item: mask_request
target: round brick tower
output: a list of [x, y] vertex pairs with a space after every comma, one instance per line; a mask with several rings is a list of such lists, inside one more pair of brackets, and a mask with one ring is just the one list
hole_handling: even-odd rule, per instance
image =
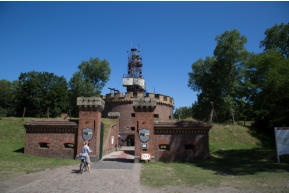
[[155, 98], [157, 101], [157, 105], [154, 114], [155, 119], [164, 120], [168, 120], [173, 118], [173, 114], [174, 100], [170, 97], [162, 94], [146, 93], [145, 90], [145, 81], [142, 75], [142, 57], [138, 54], [140, 50], [132, 48], [129, 54], [128, 61], [128, 74], [123, 76], [123, 86], [127, 87], [127, 92], [123, 94], [118, 92], [118, 90], [114, 89], [115, 93], [108, 94], [101, 96], [105, 103], [105, 108], [103, 112], [103, 117], [107, 117], [109, 112], [120, 112], [120, 121], [119, 134], [123, 139], [123, 145], [134, 145], [134, 119], [135, 115], [133, 107], [133, 100], [136, 98], [140, 98], [144, 97]]

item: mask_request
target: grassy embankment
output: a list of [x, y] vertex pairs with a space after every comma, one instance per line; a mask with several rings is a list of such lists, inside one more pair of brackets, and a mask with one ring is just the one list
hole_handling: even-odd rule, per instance
[[254, 190], [264, 192], [289, 192], [289, 160], [288, 156], [281, 157], [281, 164], [276, 164], [276, 155], [274, 147], [270, 146], [269, 140], [265, 138], [262, 140], [248, 129], [250, 128], [236, 125], [214, 124], [210, 132], [210, 149], [211, 155], [209, 159], [201, 161], [196, 161], [192, 163], [169, 163], [157, 162], [143, 165], [143, 170], [141, 176], [141, 182], [146, 185], [157, 187], [169, 185], [177, 186], [181, 185], [198, 187], [200, 188], [205, 186], [216, 187], [228, 186], [243, 190]]
[[[0, 180], [2, 180], [23, 174], [35, 172], [47, 169], [48, 168], [53, 168], [65, 165], [79, 164], [79, 160], [67, 159], [62, 159], [46, 158], [24, 154], [23, 151], [25, 139], [25, 134], [24, 123], [35, 118], [26, 118], [23, 120], [20, 118], [0, 118]], [[104, 124], [104, 141], [108, 134], [108, 129], [114, 122], [114, 120], [102, 119], [102, 121]]]

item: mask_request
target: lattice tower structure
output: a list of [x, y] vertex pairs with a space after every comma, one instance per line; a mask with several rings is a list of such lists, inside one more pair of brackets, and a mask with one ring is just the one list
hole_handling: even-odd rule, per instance
[[145, 81], [143, 77], [142, 69], [143, 65], [142, 60], [142, 56], [138, 53], [140, 52], [139, 50], [135, 48], [131, 48], [131, 49], [128, 56], [128, 72], [127, 74], [123, 76], [123, 86], [127, 88], [127, 92], [145, 92]]

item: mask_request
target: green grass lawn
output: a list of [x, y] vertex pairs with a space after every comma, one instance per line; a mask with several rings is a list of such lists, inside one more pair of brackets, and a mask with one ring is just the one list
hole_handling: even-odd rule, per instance
[[210, 149], [211, 155], [209, 159], [201, 161], [196, 161], [192, 163], [172, 163], [156, 162], [148, 164], [143, 164], [143, 168], [141, 176], [141, 182], [146, 185], [157, 187], [168, 185], [205, 186], [219, 187], [222, 186], [230, 186], [238, 189], [247, 190], [255, 190], [263, 192], [289, 192], [289, 156], [285, 156], [281, 157], [282, 164], [276, 164], [276, 154], [274, 148], [264, 148], [262, 143], [259, 139], [252, 136], [249, 128], [237, 125], [213, 124], [213, 128], [210, 132]]
[[[48, 168], [53, 168], [66, 165], [78, 164], [80, 160], [67, 159], [63, 159], [47, 158], [29, 155], [23, 153], [23, 151], [25, 140], [25, 134], [24, 123], [31, 120], [36, 118], [26, 118], [23, 120], [20, 118], [11, 118], [0, 118], [0, 180], [2, 180], [23, 174], [35, 172], [47, 169]], [[104, 141], [108, 135], [108, 130], [111, 125], [115, 123], [115, 120], [107, 119], [101, 119], [104, 124]]]
[[26, 118], [23, 120], [20, 118], [1, 118], [0, 121], [0, 180], [2, 180], [19, 175], [29, 173], [40, 171], [49, 168], [54, 168], [59, 166], [75, 164], [79, 162], [79, 161], [71, 159], [62, 159], [46, 158], [24, 154], [23, 151], [25, 139], [25, 134], [24, 123], [35, 118]]

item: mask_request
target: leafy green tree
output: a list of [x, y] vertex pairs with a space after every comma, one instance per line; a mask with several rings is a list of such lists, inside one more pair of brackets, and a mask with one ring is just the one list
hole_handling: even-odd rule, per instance
[[176, 109], [174, 113], [174, 117], [177, 119], [179, 118], [181, 119], [192, 118], [192, 107], [188, 107], [184, 106], [185, 107], [180, 107]]
[[261, 47], [264, 47], [265, 50], [275, 49], [282, 52], [283, 55], [288, 58], [289, 56], [289, 23], [287, 24], [282, 23], [279, 25], [275, 25], [272, 27], [266, 30], [265, 33], [266, 36], [264, 40], [262, 41], [261, 42]]
[[15, 115], [15, 106], [16, 108], [15, 101], [16, 91], [17, 81], [10, 82], [10, 81], [3, 79], [1, 80], [0, 81], [0, 116], [11, 116]]
[[89, 83], [93, 86], [95, 94], [99, 95], [102, 89], [106, 83], [109, 79], [110, 74], [111, 70], [109, 66], [109, 63], [105, 60], [101, 60], [98, 58], [90, 58], [90, 60], [88, 61], [83, 61], [78, 67], [82, 76], [83, 80]]
[[213, 104], [214, 107], [215, 121], [225, 121], [231, 118], [234, 120], [234, 115], [236, 110], [238, 97], [237, 93], [238, 85], [241, 79], [240, 70], [243, 66], [248, 54], [244, 46], [247, 40], [245, 36], [241, 36], [237, 30], [233, 30], [231, 31], [226, 31], [221, 35], [216, 37], [217, 45], [214, 51], [214, 57], [208, 57], [204, 60], [200, 59], [192, 64], [192, 72], [189, 73], [189, 81], [188, 86], [194, 90], [200, 92], [198, 96], [198, 101], [195, 105], [194, 113], [197, 118], [208, 121]]
[[63, 112], [67, 112], [68, 102], [68, 95], [67, 82], [63, 76], [59, 77], [52, 73], [31, 71], [27, 73], [21, 73], [19, 77], [19, 86], [17, 90], [17, 111], [19, 116], [23, 114], [24, 110], [26, 116], [37, 117], [41, 117], [48, 116], [55, 117], [59, 115]]
[[77, 116], [78, 110], [76, 103], [76, 101], [77, 97], [84, 96], [84, 97], [99, 96], [104, 86], [109, 79], [109, 77], [111, 70], [109, 66], [109, 63], [105, 60], [101, 60], [97, 58], [90, 58], [90, 60], [88, 61], [84, 61], [78, 66], [79, 70], [78, 72], [74, 73], [72, 78], [70, 79], [69, 84], [69, 88], [70, 88], [69, 92], [70, 110], [70, 114], [74, 116]]
[[277, 126], [289, 126], [289, 91], [288, 93], [289, 87], [289, 58], [284, 58], [282, 51], [277, 51], [274, 49], [272, 50], [268, 50], [264, 53], [258, 54], [252, 54], [250, 58], [246, 64], [247, 68], [245, 76], [245, 81], [244, 83], [247, 87], [248, 92], [247, 93], [248, 102], [251, 103], [255, 121], [255, 126], [262, 129], [264, 131], [269, 134], [273, 134], [273, 128]]

